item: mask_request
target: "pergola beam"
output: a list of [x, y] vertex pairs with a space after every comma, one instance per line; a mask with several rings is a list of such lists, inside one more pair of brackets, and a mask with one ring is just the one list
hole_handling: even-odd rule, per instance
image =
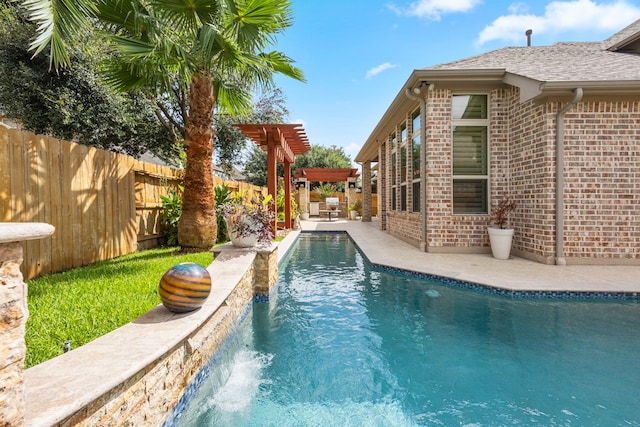
[[[291, 192], [291, 178], [290, 167], [295, 161], [296, 156], [303, 154], [310, 150], [310, 144], [301, 124], [232, 124], [238, 129], [267, 152], [267, 188], [274, 201], [277, 201], [277, 162], [283, 163], [285, 171], [285, 200], [290, 200]], [[289, 228], [291, 224], [291, 212], [290, 203], [285, 203], [285, 227]], [[277, 206], [274, 202], [274, 212], [277, 220]], [[277, 223], [273, 227], [274, 235], [277, 230]]]

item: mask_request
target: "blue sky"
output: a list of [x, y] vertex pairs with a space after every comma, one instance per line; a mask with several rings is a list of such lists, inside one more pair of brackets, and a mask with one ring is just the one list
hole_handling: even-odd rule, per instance
[[549, 45], [559, 41], [598, 41], [603, 40], [640, 18], [640, 1], [580, 0], [567, 1], [421, 0], [291, 0], [295, 23], [277, 40], [277, 49], [290, 56], [305, 73], [306, 84], [278, 76], [275, 83], [284, 91], [290, 113], [290, 122], [302, 122], [311, 143], [325, 146], [338, 145], [353, 159], [413, 70], [460, 59], [507, 46], [526, 46], [525, 30], [532, 28], [532, 45]]

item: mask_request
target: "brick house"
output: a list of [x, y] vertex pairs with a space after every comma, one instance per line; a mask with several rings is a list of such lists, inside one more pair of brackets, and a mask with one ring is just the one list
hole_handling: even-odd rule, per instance
[[640, 264], [640, 24], [639, 20], [603, 42], [572, 42], [543, 46], [509, 47], [453, 62], [413, 71], [355, 158], [362, 166], [364, 201], [363, 220], [370, 220], [370, 199], [367, 194], [373, 168], [377, 168], [379, 228], [428, 252], [453, 253], [490, 253], [486, 227], [490, 224], [492, 210], [503, 196], [511, 194], [519, 206], [509, 219], [515, 231], [512, 254], [547, 264]]

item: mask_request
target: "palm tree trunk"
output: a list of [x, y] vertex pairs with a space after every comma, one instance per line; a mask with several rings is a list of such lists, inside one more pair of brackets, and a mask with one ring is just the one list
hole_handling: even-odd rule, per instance
[[187, 160], [184, 181], [183, 207], [182, 214], [178, 226], [178, 241], [183, 250], [188, 250], [192, 248], [209, 248], [216, 243], [217, 229], [212, 171], [213, 139], [214, 135], [213, 126], [213, 105], [214, 101], [212, 81], [210, 76], [197, 73], [192, 76], [189, 98], [189, 114], [187, 118], [185, 127], [186, 137], [185, 143]]

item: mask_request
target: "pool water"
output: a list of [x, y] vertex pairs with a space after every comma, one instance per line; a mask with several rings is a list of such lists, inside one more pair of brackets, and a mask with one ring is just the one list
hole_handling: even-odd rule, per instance
[[505, 425], [574, 426], [640, 426], [640, 304], [632, 301], [589, 301], [546, 299], [514, 299], [443, 285], [410, 275], [373, 268], [345, 234], [302, 234], [281, 268], [276, 293], [269, 303], [256, 303], [222, 353], [214, 358], [206, 379], [188, 402], [188, 408], [172, 421], [176, 426], [495, 426]]

